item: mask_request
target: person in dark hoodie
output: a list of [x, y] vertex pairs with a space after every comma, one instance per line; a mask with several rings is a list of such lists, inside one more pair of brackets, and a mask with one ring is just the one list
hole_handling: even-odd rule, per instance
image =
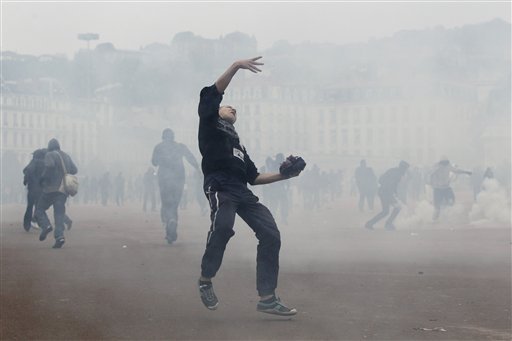
[[[44, 170], [44, 159], [47, 152], [47, 148], [42, 148], [34, 151], [32, 160], [29, 163], [23, 170], [24, 176], [23, 184], [27, 187], [27, 207], [24, 215], [23, 226], [27, 232], [31, 229], [34, 218], [34, 213], [35, 207], [42, 193], [42, 188], [40, 182], [41, 177]], [[64, 222], [67, 226], [68, 230], [72, 228], [72, 221], [66, 214]]]
[[394, 221], [401, 209], [400, 204], [397, 198], [397, 192], [398, 186], [401, 180], [406, 173], [409, 166], [408, 162], [400, 161], [398, 167], [392, 168], [386, 171], [379, 179], [380, 186], [378, 192], [382, 206], [382, 211], [366, 223], [365, 226], [368, 229], [373, 230], [373, 225], [388, 215], [392, 206], [393, 209], [390, 216], [386, 221], [385, 226], [386, 230], [395, 230]]
[[155, 146], [152, 156], [152, 164], [158, 168], [157, 175], [161, 198], [161, 220], [166, 231], [166, 239], [169, 244], [174, 243], [177, 239], [178, 209], [183, 193], [185, 182], [185, 171], [183, 157], [198, 171], [199, 167], [195, 158], [188, 148], [183, 144], [175, 142], [174, 137], [174, 133], [170, 128], [165, 128], [162, 134], [162, 142]]
[[63, 190], [62, 185], [65, 172], [62, 165], [64, 164], [67, 173], [72, 174], [77, 174], [77, 168], [69, 155], [60, 150], [60, 145], [57, 139], [53, 138], [48, 142], [48, 150], [44, 159], [44, 169], [40, 181], [42, 189], [42, 194], [37, 202], [35, 214], [36, 220], [41, 230], [39, 240], [44, 241], [53, 228], [46, 213], [47, 209], [53, 205], [55, 222], [55, 233], [54, 231], [55, 243], [52, 248], [61, 248], [65, 242], [64, 233], [65, 215], [65, 204], [68, 196]]

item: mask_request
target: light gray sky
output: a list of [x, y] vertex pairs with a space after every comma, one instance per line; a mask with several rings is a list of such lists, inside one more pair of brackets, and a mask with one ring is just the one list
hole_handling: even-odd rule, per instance
[[295, 44], [304, 41], [342, 43], [365, 41], [373, 37], [377, 38], [389, 36], [402, 29], [419, 29], [430, 28], [440, 25], [449, 28], [501, 18], [511, 22], [511, 5], [509, 1], [499, 2], [379, 2], [268, 3], [254, 2], [191, 3], [179, 2], [109, 2], [48, 2], [44, 3], [30, 2], [4, 2], [2, 6], [2, 49], [29, 54], [64, 53], [70, 56], [80, 48], [85, 47], [85, 43], [76, 39], [78, 33], [94, 32], [100, 34], [100, 42], [112, 42], [118, 49], [135, 49], [154, 42], [169, 43], [176, 32], [191, 31], [206, 38], [215, 38], [234, 31], [239, 31], [255, 36], [261, 49], [269, 48], [275, 41], [285, 39]]

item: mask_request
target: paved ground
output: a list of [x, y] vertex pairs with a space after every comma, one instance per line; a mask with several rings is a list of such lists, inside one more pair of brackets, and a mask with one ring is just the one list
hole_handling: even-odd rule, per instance
[[1, 340], [54, 339], [150, 339], [311, 340], [511, 340], [511, 226], [430, 225], [391, 232], [381, 230], [367, 231], [359, 226], [369, 215], [355, 214], [355, 202], [345, 202], [316, 213], [297, 213], [287, 225], [280, 225], [283, 239], [279, 293], [286, 303], [297, 307], [299, 314], [291, 319], [276, 318], [256, 312], [255, 273], [256, 238], [241, 220], [237, 221], [236, 234], [229, 244], [221, 270], [214, 282], [220, 305], [217, 311], [209, 311], [201, 305], [196, 286], [209, 218], [200, 215], [193, 209], [182, 211], [178, 244], [171, 246], [165, 244], [157, 213], [145, 214], [135, 207], [70, 206], [68, 212], [75, 222], [71, 231], [66, 232], [67, 242], [62, 250], [52, 250], [53, 237], [39, 243], [37, 231], [25, 232], [21, 226], [23, 206], [2, 206], [1, 255]]

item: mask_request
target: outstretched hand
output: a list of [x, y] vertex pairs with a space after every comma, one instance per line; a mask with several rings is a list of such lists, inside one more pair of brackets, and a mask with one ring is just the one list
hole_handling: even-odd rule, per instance
[[215, 84], [218, 92], [221, 94], [225, 91], [231, 81], [232, 78], [236, 73], [239, 69], [244, 69], [249, 70], [254, 73], [262, 72], [260, 71], [262, 70], [257, 67], [264, 64], [257, 61], [262, 58], [261, 56], [253, 58], [247, 59], [234, 62], [217, 80]]
[[265, 64], [257, 61], [263, 57], [261, 56], [258, 57], [250, 58], [251, 59], [240, 60], [236, 62], [237, 67], [240, 69], [245, 69], [249, 70], [254, 73], [260, 72], [263, 71], [256, 66], [264, 65]]

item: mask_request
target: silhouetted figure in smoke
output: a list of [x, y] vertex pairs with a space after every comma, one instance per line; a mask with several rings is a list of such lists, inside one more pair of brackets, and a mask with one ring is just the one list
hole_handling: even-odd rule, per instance
[[101, 203], [103, 206], [107, 206], [110, 194], [110, 189], [111, 185], [110, 174], [109, 172], [106, 172], [102, 177], [99, 182], [99, 184], [101, 195]]
[[33, 158], [23, 170], [24, 176], [23, 184], [27, 187], [27, 205], [23, 222], [23, 226], [26, 231], [30, 231], [33, 215], [33, 211], [38, 200], [42, 193], [42, 188], [40, 183], [40, 179], [44, 169], [44, 158], [46, 153], [46, 149], [38, 149], [33, 152]]
[[[34, 213], [35, 207], [42, 193], [41, 178], [45, 167], [44, 160], [47, 151], [46, 147], [41, 149], [38, 149], [33, 152], [33, 158], [23, 170], [24, 176], [23, 184], [27, 186], [27, 206], [24, 217], [23, 225], [25, 230], [29, 231], [32, 226], [30, 222], [35, 221]], [[67, 225], [68, 230], [72, 227], [72, 220], [65, 214], [64, 221], [65, 225]]]
[[64, 234], [64, 226], [66, 218], [65, 209], [65, 204], [68, 196], [64, 191], [62, 186], [65, 173], [73, 174], [77, 174], [77, 168], [69, 155], [60, 150], [60, 143], [55, 139], [51, 139], [48, 144], [48, 149], [44, 159], [44, 168], [40, 181], [42, 189], [42, 194], [37, 202], [35, 215], [37, 223], [42, 230], [38, 240], [42, 241], [46, 239], [47, 234], [53, 230], [53, 228], [45, 211], [52, 205], [54, 210], [55, 230], [54, 234], [55, 240], [54, 248], [61, 248], [65, 241]]
[[401, 209], [400, 204], [397, 198], [397, 189], [402, 177], [406, 174], [409, 164], [404, 161], [400, 161], [399, 166], [388, 170], [379, 178], [379, 182], [380, 186], [378, 190], [378, 194], [380, 198], [382, 207], [382, 211], [366, 223], [365, 226], [368, 229], [373, 229], [373, 226], [379, 221], [387, 216], [390, 211], [390, 207], [394, 208], [386, 222], [384, 227], [388, 230], [395, 230], [395, 227], [393, 223], [396, 217], [399, 213]]
[[[207, 240], [206, 249], [202, 259], [199, 286], [200, 295], [204, 305], [211, 310], [217, 309], [218, 303], [211, 280], [219, 270], [227, 243], [234, 234], [233, 227], [237, 213], [255, 233], [259, 242], [257, 250], [257, 289], [261, 300], [256, 307], [258, 311], [283, 315], [295, 315], [296, 311], [285, 306], [275, 295], [279, 267], [280, 233], [270, 211], [258, 201], [257, 197], [247, 188], [247, 182], [252, 185], [267, 184], [288, 178], [278, 173], [259, 173], [240, 140], [234, 126], [238, 113], [232, 106], [220, 106], [225, 90], [238, 70], [247, 69], [253, 72], [260, 71], [257, 66], [264, 64], [257, 62], [259, 57], [235, 62], [219, 78], [214, 85], [203, 88], [200, 93], [199, 114], [199, 147], [202, 157], [202, 169], [204, 176], [204, 190], [210, 202], [211, 214], [211, 226]], [[298, 176], [299, 171], [291, 176]]]
[[366, 199], [368, 208], [373, 211], [374, 200], [377, 190], [378, 185], [377, 182], [377, 178], [372, 168], [371, 167], [367, 167], [366, 160], [360, 160], [360, 166], [356, 168], [354, 176], [355, 180], [359, 193], [359, 209], [361, 212], [364, 211], [364, 203]]
[[494, 177], [494, 173], [492, 169], [493, 168], [488, 167], [485, 171], [483, 177], [483, 181], [485, 181], [485, 179], [493, 179]]
[[440, 160], [430, 177], [430, 183], [433, 188], [433, 194], [434, 208], [433, 221], [438, 221], [442, 205], [443, 206], [452, 206], [455, 202], [455, 196], [450, 184], [451, 180], [450, 173], [471, 175], [472, 172], [459, 169], [451, 165], [449, 160]]
[[168, 128], [162, 132], [162, 142], [155, 146], [152, 157], [152, 164], [158, 167], [158, 182], [160, 190], [161, 202], [161, 219], [166, 231], [166, 241], [170, 244], [177, 240], [178, 209], [184, 188], [185, 180], [185, 170], [183, 162], [183, 157], [198, 171], [199, 166], [193, 155], [185, 145], [174, 141], [174, 132]]
[[117, 206], [121, 206], [124, 204], [125, 188], [125, 180], [121, 172], [119, 172], [115, 179], [115, 192], [116, 202]]
[[156, 211], [156, 175], [153, 168], [150, 166], [144, 175], [143, 180], [144, 193], [143, 196], [143, 211], [146, 212], [147, 210], [147, 204], [148, 200], [151, 201], [151, 211]]
[[304, 209], [311, 210], [320, 208], [320, 193], [319, 189], [320, 169], [315, 163], [312, 168], [312, 169], [305, 171], [302, 178], [301, 187], [303, 198]]

